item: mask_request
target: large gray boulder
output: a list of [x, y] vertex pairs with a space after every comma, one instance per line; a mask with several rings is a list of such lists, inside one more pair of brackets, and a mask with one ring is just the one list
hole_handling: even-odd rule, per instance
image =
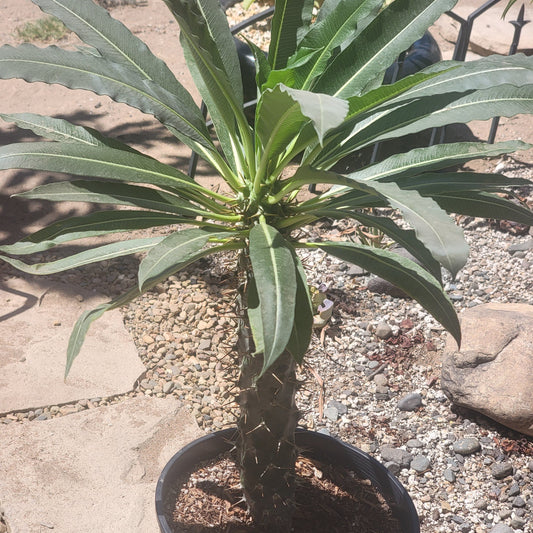
[[465, 310], [461, 315], [462, 343], [459, 351], [455, 342], [449, 336], [443, 356], [441, 384], [444, 392], [456, 405], [475, 410], [508, 427], [527, 435], [533, 436], [533, 306], [524, 304], [500, 304], [494, 303], [479, 306]]

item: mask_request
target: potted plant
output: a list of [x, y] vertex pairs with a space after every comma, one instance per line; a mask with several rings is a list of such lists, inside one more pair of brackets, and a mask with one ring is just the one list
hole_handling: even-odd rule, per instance
[[[290, 531], [294, 492], [295, 432], [299, 415], [295, 404], [296, 368], [303, 360], [312, 335], [313, 309], [306, 275], [297, 251], [319, 249], [390, 280], [421, 304], [460, 342], [460, 326], [456, 313], [441, 284], [441, 266], [455, 275], [467, 260], [468, 246], [449, 212], [533, 223], [532, 212], [498, 193], [530, 182], [501, 175], [448, 170], [472, 159], [508, 153], [529, 146], [519, 140], [492, 144], [463, 142], [413, 149], [344, 175], [333, 170], [341, 159], [375, 143], [447, 124], [533, 112], [533, 58], [492, 56], [468, 63], [442, 62], [390, 85], [382, 86], [383, 74], [401, 50], [407, 49], [456, 0], [343, 0], [325, 0], [315, 15], [312, 0], [277, 0], [267, 56], [252, 43], [257, 67], [257, 104], [253, 127], [243, 111], [242, 86], [236, 48], [218, 0], [164, 0], [180, 25], [180, 39], [191, 73], [207, 107], [219, 144], [215, 144], [200, 109], [169, 69], [137, 37], [90, 0], [31, 0], [46, 12], [60, 19], [89, 46], [78, 51], [20, 45], [0, 47], [0, 77], [61, 84], [71, 88], [83, 88], [130, 105], [154, 117], [209, 164], [226, 185], [217, 191], [204, 187], [180, 170], [162, 163], [96, 131], [53, 118], [24, 114], [1, 116], [54, 142], [17, 143], [0, 148], [0, 168], [34, 169], [91, 177], [47, 184], [18, 196], [56, 201], [76, 200], [130, 207], [61, 220], [1, 249], [1, 259], [26, 273], [41, 274], [57, 272], [102, 260], [143, 252], [136, 285], [126, 293], [82, 315], [74, 327], [68, 348], [66, 375], [78, 353], [90, 324], [108, 310], [122, 306], [196, 260], [222, 252], [235, 252], [241, 306], [238, 459], [244, 496], [254, 522], [269, 531]], [[343, 242], [313, 241], [300, 229], [323, 218], [352, 220], [381, 232], [411, 253], [422, 266], [395, 253], [348, 240]], [[20, 258], [78, 239], [164, 226], [175, 225], [171, 235], [123, 240], [94, 247], [51, 263], [31, 264]], [[302, 199], [298, 193], [314, 184], [321, 191], [311, 199]]]

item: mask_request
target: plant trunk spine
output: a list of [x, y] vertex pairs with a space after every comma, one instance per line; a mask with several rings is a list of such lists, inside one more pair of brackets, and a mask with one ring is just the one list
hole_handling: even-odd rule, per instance
[[[263, 354], [254, 354], [253, 342], [247, 317], [243, 316], [240, 321], [238, 347], [241, 363], [239, 382], [240, 393], [238, 398], [240, 410], [238, 425], [237, 458], [244, 498], [255, 525], [270, 533], [289, 533], [294, 507], [294, 491], [295, 465], [297, 454], [294, 435], [299, 416], [295, 401], [296, 383], [296, 364], [289, 352], [285, 351], [267, 371], [262, 377], [258, 379], [263, 366]], [[245, 304], [244, 298], [240, 301]], [[245, 296], [241, 291], [241, 297]]]

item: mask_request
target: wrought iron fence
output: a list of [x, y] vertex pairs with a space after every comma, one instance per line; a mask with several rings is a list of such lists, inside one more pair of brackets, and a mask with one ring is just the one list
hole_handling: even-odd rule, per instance
[[[453, 60], [460, 61], [464, 61], [470, 44], [474, 24], [479, 17], [487, 11], [501, 2], [501, 0], [489, 0], [471, 13], [464, 19], [452, 11], [445, 13], [451, 18], [459, 23], [460, 27], [455, 46], [453, 56]], [[514, 31], [512, 41], [510, 44], [508, 55], [513, 55], [517, 52], [522, 32], [523, 27], [531, 21], [525, 19], [525, 4], [522, 4], [516, 20], [512, 20], [507, 22], [514, 26]], [[487, 142], [491, 144], [494, 143], [499, 123], [499, 118], [495, 117], [492, 122]], [[440, 141], [444, 143], [444, 135]], [[436, 139], [432, 139], [434, 144]]]

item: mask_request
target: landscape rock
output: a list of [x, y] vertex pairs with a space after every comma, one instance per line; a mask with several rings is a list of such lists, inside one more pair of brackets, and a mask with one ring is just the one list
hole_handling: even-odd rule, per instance
[[393, 331], [390, 325], [385, 322], [380, 322], [377, 326], [375, 332], [376, 336], [381, 339], [386, 340], [390, 338], [393, 334]]
[[182, 446], [202, 435], [195, 421], [176, 399], [157, 399], [140, 396], [115, 404], [45, 421], [22, 424], [15, 423], [4, 426], [0, 432], [0, 493], [6, 520], [13, 533], [40, 533], [45, 530], [42, 524], [57, 533], [113, 533], [117, 532], [140, 533], [156, 533], [158, 529], [155, 515], [154, 496], [157, 478], [166, 463]]
[[511, 244], [508, 248], [509, 253], [513, 253], [521, 251], [527, 251], [533, 249], [533, 239], [529, 239], [526, 241], [513, 244]]
[[327, 407], [330, 408], [335, 408], [339, 416], [345, 415], [348, 411], [348, 410], [347, 406], [340, 402], [335, 400], [332, 400], [328, 402]]
[[416, 455], [410, 463], [410, 467], [418, 473], [420, 474], [426, 472], [430, 467], [431, 462], [429, 458], [423, 455]]
[[403, 291], [390, 282], [379, 277], [374, 276], [369, 279], [366, 288], [371, 292], [379, 294], [386, 294], [394, 297], [403, 298], [408, 298], [407, 294]]
[[410, 464], [413, 459], [413, 455], [403, 449], [390, 447], [388, 446], [383, 446], [380, 451], [382, 458], [385, 463], [389, 462], [393, 462], [397, 464], [402, 468], [409, 468]]
[[505, 462], [503, 463], [495, 463], [491, 468], [491, 473], [495, 479], [503, 479], [513, 474], [513, 467], [511, 463]]
[[398, 408], [402, 411], [414, 411], [422, 406], [422, 396], [418, 393], [409, 393], [401, 398], [398, 402]]
[[325, 417], [333, 422], [337, 421], [339, 417], [339, 413], [336, 407], [326, 407], [324, 410], [324, 415]]
[[452, 469], [448, 468], [444, 470], [443, 475], [444, 479], [450, 483], [454, 483], [456, 480], [456, 475], [454, 471]]
[[457, 405], [478, 411], [504, 425], [529, 436], [533, 436], [533, 348], [533, 306], [525, 304], [512, 304], [490, 303], [466, 309], [460, 316], [463, 336], [461, 348], [458, 352], [455, 342], [449, 336], [443, 355], [441, 385], [446, 395]]
[[514, 530], [509, 526], [503, 523], [500, 523], [496, 525], [490, 530], [490, 533], [514, 533]]
[[526, 506], [526, 503], [524, 499], [520, 496], [516, 496], [512, 501], [512, 506], [515, 508], [522, 508]]
[[470, 455], [477, 452], [481, 449], [480, 443], [477, 438], [471, 437], [467, 437], [458, 440], [453, 443], [453, 451], [457, 454], [463, 456]]

